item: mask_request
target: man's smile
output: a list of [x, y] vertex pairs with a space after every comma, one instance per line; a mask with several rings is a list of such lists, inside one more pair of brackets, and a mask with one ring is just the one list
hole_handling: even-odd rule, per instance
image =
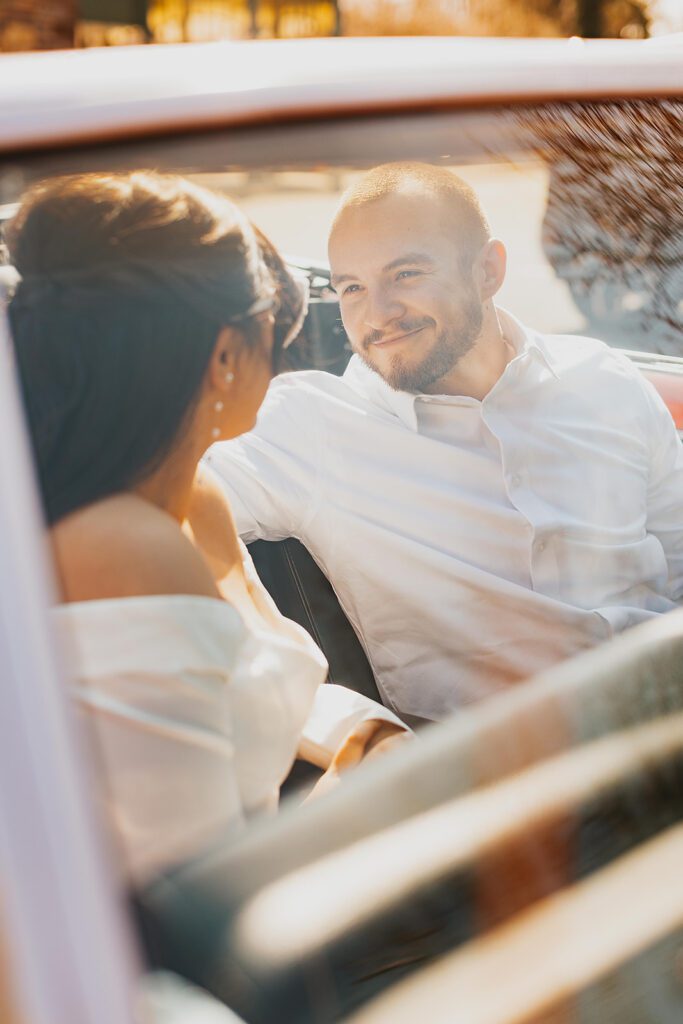
[[426, 328], [427, 325], [423, 325], [412, 330], [370, 342], [373, 347], [380, 347], [382, 348], [395, 345], [415, 336]]

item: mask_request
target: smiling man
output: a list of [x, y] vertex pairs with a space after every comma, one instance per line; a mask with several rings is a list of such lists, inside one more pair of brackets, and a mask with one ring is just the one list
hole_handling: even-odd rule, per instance
[[482, 398], [502, 372], [513, 351], [502, 338], [490, 300], [502, 283], [505, 271], [505, 251], [500, 242], [489, 239], [488, 227], [473, 192], [449, 171], [414, 166], [409, 177], [405, 168], [393, 166], [378, 168], [348, 195], [333, 224], [329, 246], [333, 285], [339, 294], [344, 324], [357, 354], [394, 389], [415, 393], [469, 393], [473, 388]]
[[319, 371], [290, 374], [274, 380], [254, 431], [238, 441], [216, 445], [207, 457], [229, 496], [243, 539], [297, 537], [307, 546], [332, 583], [367, 652], [385, 702], [406, 717], [441, 719], [462, 705], [486, 697], [651, 616], [674, 608], [683, 593], [683, 450], [669, 414], [658, 396], [627, 360], [594, 339], [540, 335], [493, 304], [505, 274], [505, 248], [491, 236], [476, 197], [465, 183], [445, 169], [408, 163], [375, 168], [344, 198], [330, 234], [330, 261], [344, 324], [355, 353], [342, 379]]

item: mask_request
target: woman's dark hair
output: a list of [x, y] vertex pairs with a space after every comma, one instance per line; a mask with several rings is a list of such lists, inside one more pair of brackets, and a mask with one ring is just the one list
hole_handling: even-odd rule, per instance
[[177, 441], [196, 402], [221, 327], [231, 322], [243, 322], [246, 345], [260, 336], [249, 323], [249, 310], [257, 301], [275, 295], [276, 287], [250, 223], [233, 203], [183, 179], [143, 172], [120, 175], [88, 175], [51, 180], [30, 189], [6, 233], [11, 259], [22, 277], [9, 306], [10, 324], [48, 522], [52, 524], [70, 512], [106, 496], [131, 488], [157, 468]]

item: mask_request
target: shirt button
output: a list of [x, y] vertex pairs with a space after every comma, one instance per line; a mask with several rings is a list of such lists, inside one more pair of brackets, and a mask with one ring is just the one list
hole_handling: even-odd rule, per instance
[[514, 474], [510, 479], [510, 483], [513, 488], [518, 488], [522, 482], [522, 477], [518, 474]]
[[548, 543], [544, 540], [540, 540], [535, 545], [537, 553], [542, 553], [545, 549]]

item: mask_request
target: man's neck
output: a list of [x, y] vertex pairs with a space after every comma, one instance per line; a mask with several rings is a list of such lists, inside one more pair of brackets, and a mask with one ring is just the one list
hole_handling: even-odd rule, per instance
[[425, 393], [469, 397], [482, 401], [498, 381], [508, 364], [516, 353], [514, 347], [504, 336], [493, 305], [485, 313], [481, 333], [470, 351], [459, 359], [452, 371], [428, 388]]

